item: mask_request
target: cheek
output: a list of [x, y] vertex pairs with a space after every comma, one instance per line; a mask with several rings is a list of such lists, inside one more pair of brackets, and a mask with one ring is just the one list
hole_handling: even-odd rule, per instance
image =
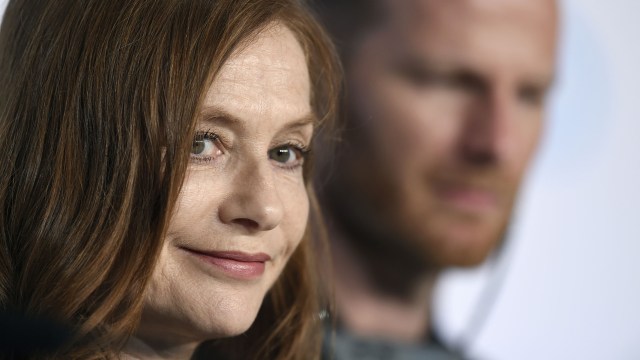
[[[456, 137], [459, 126], [455, 121], [441, 118], [430, 111], [426, 105], [412, 107], [407, 106], [390, 109], [389, 113], [376, 124], [376, 129], [374, 149], [381, 153], [382, 164], [386, 167], [386, 176], [399, 177], [405, 181], [410, 180], [421, 182], [424, 176], [434, 168], [438, 167], [443, 160], [451, 158], [456, 145]], [[395, 117], [390, 116], [395, 113]]]
[[225, 194], [223, 190], [227, 185], [215, 180], [207, 171], [188, 171], [181, 190], [169, 225], [168, 234], [177, 233], [194, 233], [201, 230], [204, 231], [205, 224], [212, 224], [217, 216], [218, 206], [222, 201], [219, 194]]
[[280, 191], [280, 198], [282, 199], [284, 211], [284, 216], [281, 224], [283, 235], [286, 240], [285, 253], [286, 257], [290, 256], [301, 241], [308, 223], [309, 207], [309, 201], [307, 192], [305, 186], [300, 184], [290, 191]]
[[539, 142], [542, 130], [543, 120], [541, 115], [533, 114], [516, 119], [513, 140], [511, 144], [512, 151], [505, 152], [513, 156], [509, 159], [511, 171], [511, 176], [515, 181], [520, 181], [529, 165], [538, 147]]
[[385, 152], [391, 154], [392, 158], [404, 162], [415, 161], [423, 166], [447, 156], [456, 145], [456, 141], [459, 134], [464, 117], [465, 101], [459, 96], [450, 92], [434, 90], [418, 91], [401, 84], [390, 82], [384, 89], [380, 89], [376, 94], [374, 103], [379, 104], [374, 108], [376, 116], [373, 117], [375, 140]]

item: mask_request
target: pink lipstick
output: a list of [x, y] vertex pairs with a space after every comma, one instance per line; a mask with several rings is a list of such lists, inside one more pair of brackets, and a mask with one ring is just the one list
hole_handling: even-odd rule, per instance
[[234, 278], [247, 280], [256, 278], [262, 275], [265, 269], [265, 263], [272, 259], [269, 255], [262, 253], [251, 254], [237, 251], [203, 251], [186, 248], [181, 248], [184, 250], [216, 268], [220, 270], [227, 275]]

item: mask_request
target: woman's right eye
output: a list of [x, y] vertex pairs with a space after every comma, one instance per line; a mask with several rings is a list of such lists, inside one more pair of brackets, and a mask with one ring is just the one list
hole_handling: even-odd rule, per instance
[[222, 146], [217, 135], [208, 131], [206, 132], [198, 132], [194, 137], [191, 152], [191, 158], [198, 162], [209, 162], [223, 154]]

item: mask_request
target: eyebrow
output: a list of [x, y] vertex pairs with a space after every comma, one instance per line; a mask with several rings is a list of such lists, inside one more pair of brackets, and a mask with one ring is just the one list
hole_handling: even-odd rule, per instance
[[[412, 70], [421, 72], [426, 76], [443, 77], [447, 78], [454, 77], [465, 77], [476, 82], [480, 83], [484, 80], [483, 76], [479, 75], [476, 70], [464, 63], [453, 63], [437, 59], [432, 57], [427, 54], [418, 54], [412, 53], [396, 59], [392, 66], [398, 71]], [[524, 80], [527, 83], [541, 89], [546, 92], [556, 84], [556, 74], [553, 73], [548, 76], [534, 76]]]
[[[201, 113], [202, 121], [214, 123], [233, 128], [244, 128], [243, 120], [239, 117], [232, 114], [219, 107], [205, 107]], [[311, 112], [299, 118], [289, 121], [278, 130], [282, 131], [293, 130], [317, 124], [318, 120], [317, 116], [312, 112]]]

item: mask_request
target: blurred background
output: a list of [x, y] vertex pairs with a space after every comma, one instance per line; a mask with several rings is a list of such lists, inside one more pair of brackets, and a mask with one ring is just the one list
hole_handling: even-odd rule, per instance
[[[446, 274], [438, 286], [436, 301], [436, 324], [447, 340], [467, 345], [470, 355], [480, 359], [508, 360], [571, 359], [640, 359], [640, 175], [640, 41], [639, 2], [632, 0], [564, 0], [562, 4], [563, 12], [559, 76], [552, 100], [546, 132], [537, 160], [524, 187], [506, 247], [500, 256], [474, 271], [452, 271]], [[0, 15], [4, 10], [7, 0], [0, 0]]]
[[640, 13], [640, 2], [629, 0], [566, 0], [562, 3], [563, 13], [558, 78], [549, 113], [547, 127], [537, 160], [529, 173], [505, 250], [498, 258], [475, 271], [450, 271], [438, 286], [435, 314], [438, 326], [448, 340], [465, 344], [477, 359], [520, 360], [559, 359], [640, 359], [640, 162], [640, 23], [636, 15]]

